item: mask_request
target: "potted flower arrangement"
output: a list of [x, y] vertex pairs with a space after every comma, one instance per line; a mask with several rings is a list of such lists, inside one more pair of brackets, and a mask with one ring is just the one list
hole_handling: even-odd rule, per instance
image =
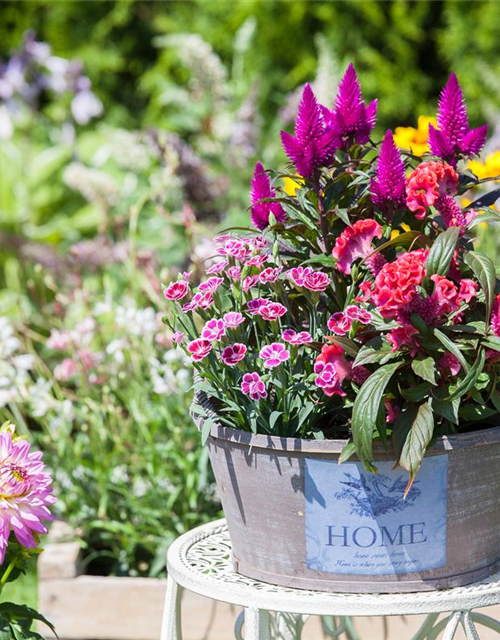
[[425, 158], [399, 151], [389, 130], [379, 145], [370, 140], [377, 116], [377, 101], [365, 105], [354, 67], [350, 64], [341, 82], [333, 110], [320, 105], [308, 84], [304, 88], [293, 135], [282, 131], [282, 144], [291, 163], [289, 172], [271, 172], [258, 163], [252, 180], [250, 214], [255, 229], [216, 237], [216, 256], [207, 263], [206, 279], [196, 284], [186, 272], [165, 288], [172, 338], [191, 358], [198, 373], [193, 414], [209, 450], [230, 532], [236, 569], [246, 575], [281, 585], [336, 591], [409, 591], [461, 585], [493, 573], [500, 559], [500, 445], [498, 376], [500, 364], [500, 302], [494, 265], [488, 257], [474, 251], [474, 230], [479, 222], [500, 219], [493, 205], [500, 192], [495, 189], [463, 209], [458, 197], [481, 182], [467, 168], [466, 160], [479, 153], [486, 140], [487, 126], [470, 129], [461, 87], [453, 74], [441, 93], [436, 127], [429, 127], [430, 154]]

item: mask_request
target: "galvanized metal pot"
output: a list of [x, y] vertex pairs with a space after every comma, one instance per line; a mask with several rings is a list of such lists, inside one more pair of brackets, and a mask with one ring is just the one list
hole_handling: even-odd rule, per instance
[[[243, 575], [282, 586], [336, 592], [408, 592], [460, 586], [485, 578], [498, 570], [500, 563], [500, 427], [440, 439], [426, 455], [417, 479], [405, 501], [403, 495], [408, 475], [401, 469], [394, 469], [394, 456], [380, 448], [374, 453], [379, 475], [367, 473], [356, 460], [338, 465], [338, 459], [345, 442], [338, 440], [315, 441], [255, 435], [214, 424], [207, 443], [231, 538], [235, 569]], [[195, 416], [199, 426], [203, 427], [203, 418]]]

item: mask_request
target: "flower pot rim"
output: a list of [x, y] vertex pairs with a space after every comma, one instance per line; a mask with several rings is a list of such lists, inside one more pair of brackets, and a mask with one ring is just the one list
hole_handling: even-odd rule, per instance
[[[330, 439], [318, 440], [276, 436], [254, 433], [224, 426], [216, 421], [211, 428], [209, 437], [215, 441], [220, 440], [250, 449], [272, 449], [279, 453], [305, 453], [328, 454], [340, 454], [348, 441], [347, 439]], [[457, 449], [489, 445], [500, 442], [500, 415], [499, 418], [499, 425], [478, 430], [445, 436], [440, 436], [432, 446], [427, 449], [426, 456], [433, 455], [439, 455], [445, 452]], [[194, 403], [202, 406], [210, 417], [217, 419], [218, 415], [209, 398], [205, 393], [197, 393]], [[392, 449], [386, 450], [380, 443], [374, 443], [373, 449], [377, 459], [394, 459], [395, 454]], [[204, 419], [198, 415], [191, 414], [201, 432]], [[350, 460], [356, 460], [355, 455]]]

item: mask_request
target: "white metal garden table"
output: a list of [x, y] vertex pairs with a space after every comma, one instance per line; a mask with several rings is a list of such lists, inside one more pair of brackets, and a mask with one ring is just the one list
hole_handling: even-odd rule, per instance
[[[236, 635], [241, 638], [243, 624], [245, 640], [268, 640], [272, 627], [283, 638], [299, 636], [305, 618], [310, 615], [345, 617], [350, 616], [387, 616], [427, 614], [427, 619], [412, 640], [436, 640], [443, 631], [442, 640], [451, 640], [461, 624], [468, 640], [480, 640], [476, 625], [483, 625], [500, 633], [500, 623], [484, 614], [474, 613], [474, 609], [500, 604], [500, 573], [480, 582], [464, 587], [436, 591], [400, 594], [337, 594], [280, 587], [246, 578], [233, 571], [231, 560], [231, 544], [224, 519], [191, 530], [178, 538], [170, 547], [167, 558], [168, 580], [161, 640], [181, 640], [181, 593], [184, 588], [206, 597], [243, 607], [244, 611], [236, 623]], [[443, 613], [447, 614], [444, 619], [437, 619]], [[276, 612], [274, 619], [269, 612]]]

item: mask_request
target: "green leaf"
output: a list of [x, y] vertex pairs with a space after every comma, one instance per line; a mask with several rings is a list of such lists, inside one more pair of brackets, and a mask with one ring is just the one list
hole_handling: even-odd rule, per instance
[[434, 417], [429, 401], [420, 404], [416, 412], [411, 411], [405, 416], [400, 421], [396, 420], [395, 429], [395, 438], [397, 443], [396, 448], [400, 453], [398, 461], [401, 466], [410, 472], [410, 478], [414, 479], [421, 465], [427, 447], [432, 440], [434, 429]]
[[458, 385], [455, 391], [448, 396], [444, 401], [450, 401], [456, 398], [460, 398], [461, 397], [474, 387], [479, 376], [482, 372], [484, 367], [486, 357], [486, 353], [485, 349], [480, 349], [478, 354], [474, 363], [465, 377]]
[[461, 400], [458, 397], [451, 401], [445, 401], [438, 398], [431, 398], [431, 406], [434, 413], [444, 418], [453, 424], [458, 425], [459, 423], [458, 414]]
[[270, 414], [269, 421], [269, 428], [271, 432], [272, 432], [276, 424], [276, 423], [283, 414], [283, 412], [278, 411], [274, 411]]
[[494, 336], [488, 336], [487, 338], [482, 340], [481, 344], [487, 348], [500, 352], [500, 337]]
[[475, 422], [487, 419], [493, 416], [498, 415], [498, 410], [494, 408], [485, 406], [481, 406], [476, 404], [468, 404], [461, 407], [459, 414], [464, 421], [471, 422]]
[[498, 414], [499, 412], [500, 414], [500, 392], [496, 390], [494, 390], [491, 395], [490, 399], [494, 406]]
[[424, 399], [428, 397], [431, 391], [431, 386], [429, 382], [424, 382], [407, 389], [400, 389], [400, 392], [403, 398], [411, 402], [419, 402]]
[[401, 366], [401, 362], [383, 365], [378, 369], [365, 381], [360, 390], [353, 405], [352, 424], [352, 431], [353, 439], [359, 458], [365, 465], [371, 463], [372, 459], [373, 441], [373, 432], [377, 423], [377, 419], [379, 412], [385, 389], [395, 371]]
[[480, 197], [468, 205], [466, 209], [480, 209], [494, 204], [500, 197], [500, 189], [495, 189]]
[[209, 437], [212, 426], [217, 422], [216, 418], [212, 417], [204, 420], [202, 429], [201, 434], [201, 441], [203, 446], [205, 445]]
[[353, 456], [356, 452], [356, 448], [355, 444], [351, 441], [349, 440], [344, 446], [338, 460], [339, 464], [340, 464], [346, 461]]
[[431, 276], [436, 274], [443, 276], [447, 275], [451, 262], [459, 237], [460, 231], [459, 227], [449, 227], [448, 229], [437, 236], [430, 250], [425, 263], [426, 277], [427, 283]]
[[386, 361], [398, 356], [398, 354], [393, 352], [389, 343], [383, 342], [379, 349], [372, 347], [369, 343], [360, 348], [353, 364], [354, 366], [358, 366], [375, 363], [385, 363]]
[[470, 368], [462, 353], [458, 347], [442, 332], [437, 328], [433, 330], [435, 336], [447, 350], [455, 356], [459, 361], [464, 370], [464, 371], [468, 372]]
[[486, 321], [488, 324], [491, 313], [491, 310], [495, 296], [496, 282], [496, 273], [494, 264], [490, 258], [485, 255], [471, 251], [465, 254], [464, 259], [466, 263], [473, 271], [480, 284], [485, 296], [486, 310]]
[[415, 243], [417, 239], [426, 240], [426, 237], [419, 231], [411, 230], [400, 234], [396, 236], [390, 240], [377, 247], [378, 248], [368, 256], [361, 262], [365, 262], [367, 258], [375, 254], [394, 246], [409, 246]]
[[412, 361], [411, 366], [415, 374], [420, 377], [434, 385], [436, 385], [435, 371], [435, 362], [432, 357], [428, 357], [423, 359], [416, 359]]
[[358, 353], [359, 349], [355, 342], [347, 337], [341, 336], [328, 336], [328, 340], [332, 343], [340, 346], [344, 349], [346, 353], [352, 357], [356, 358]]

